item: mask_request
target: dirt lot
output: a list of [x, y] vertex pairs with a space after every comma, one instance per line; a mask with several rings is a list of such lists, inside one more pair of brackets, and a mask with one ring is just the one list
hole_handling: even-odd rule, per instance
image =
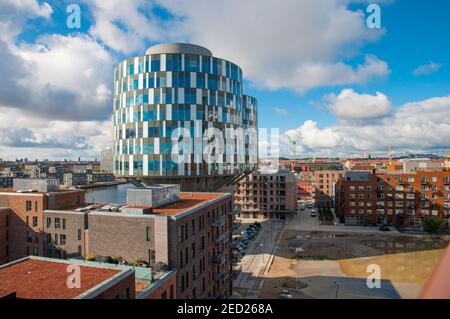
[[[293, 298], [337, 298], [362, 298], [416, 298], [428, 278], [440, 259], [447, 242], [439, 240], [428, 240], [411, 237], [397, 237], [374, 235], [335, 235], [329, 234], [286, 231], [281, 239], [271, 268], [268, 274], [259, 298], [281, 298], [280, 293], [288, 294]], [[381, 288], [375, 289], [368, 289], [366, 282], [368, 275], [367, 266], [372, 264], [379, 265], [381, 272]]]

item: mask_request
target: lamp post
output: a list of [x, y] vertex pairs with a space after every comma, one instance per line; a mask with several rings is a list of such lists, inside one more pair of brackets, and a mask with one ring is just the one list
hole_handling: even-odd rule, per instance
[[339, 281], [335, 281], [336, 287], [335, 299], [339, 298], [338, 297], [338, 294], [340, 283]]

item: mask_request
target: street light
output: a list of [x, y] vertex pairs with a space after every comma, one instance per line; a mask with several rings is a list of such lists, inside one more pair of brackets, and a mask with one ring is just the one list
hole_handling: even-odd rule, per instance
[[339, 281], [335, 281], [334, 283], [336, 284], [336, 288], [335, 299], [339, 298], [338, 297], [338, 294], [340, 283]]

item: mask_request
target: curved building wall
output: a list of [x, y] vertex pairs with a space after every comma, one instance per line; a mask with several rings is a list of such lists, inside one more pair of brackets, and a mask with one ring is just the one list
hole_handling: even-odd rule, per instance
[[[127, 59], [116, 66], [114, 72], [114, 132], [115, 146], [114, 171], [117, 176], [144, 178], [226, 176], [254, 170], [257, 164], [257, 142], [256, 138], [257, 120], [257, 99], [243, 94], [243, 78], [242, 71], [237, 65], [225, 60], [213, 57], [208, 49], [188, 44], [163, 44], [148, 49], [146, 55]], [[224, 151], [219, 160], [212, 162], [205, 161], [202, 157], [202, 150], [210, 140], [204, 139], [204, 131], [209, 128], [218, 128], [223, 132]], [[172, 133], [178, 128], [182, 128], [189, 132], [192, 138], [190, 145], [191, 153], [183, 156], [172, 155], [172, 149], [176, 140], [172, 139]], [[239, 144], [244, 146], [244, 157], [238, 155]], [[233, 130], [243, 129], [245, 135], [233, 133]], [[185, 161], [179, 161], [182, 156]]]

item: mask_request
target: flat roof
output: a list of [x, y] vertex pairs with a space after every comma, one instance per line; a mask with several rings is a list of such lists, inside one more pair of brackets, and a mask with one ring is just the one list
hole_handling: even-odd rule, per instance
[[66, 282], [69, 275], [67, 268], [72, 262], [61, 260], [37, 257], [29, 257], [1, 266], [0, 267], [0, 295], [6, 295], [15, 292], [18, 299], [72, 299], [77, 297], [100, 285], [105, 284], [124, 271], [121, 269], [114, 269], [106, 267], [95, 267], [76, 263], [80, 266], [81, 274], [81, 288], [68, 288]]
[[199, 207], [205, 204], [210, 201], [218, 199], [228, 194], [229, 193], [195, 193], [181, 192], [180, 195], [180, 200], [174, 203], [163, 206], [158, 208], [154, 208], [152, 214], [154, 215], [175, 216], [197, 207]]

